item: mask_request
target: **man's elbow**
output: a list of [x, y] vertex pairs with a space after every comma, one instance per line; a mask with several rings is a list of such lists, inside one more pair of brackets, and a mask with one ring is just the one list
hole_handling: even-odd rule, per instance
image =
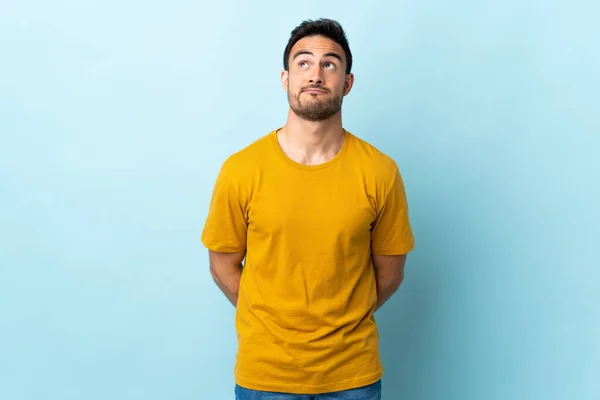
[[392, 286], [394, 290], [394, 291], [398, 289], [402, 283], [404, 279], [404, 273], [402, 272], [395, 277], [392, 282]]
[[212, 278], [214, 282], [218, 284], [220, 287], [221, 281], [221, 280], [217, 271], [212, 263], [210, 263], [210, 266], [209, 271]]
[[225, 292], [230, 295], [238, 295], [239, 289], [239, 285], [232, 279], [228, 279], [215, 267], [213, 263], [210, 263], [210, 273], [212, 278], [219, 288]]

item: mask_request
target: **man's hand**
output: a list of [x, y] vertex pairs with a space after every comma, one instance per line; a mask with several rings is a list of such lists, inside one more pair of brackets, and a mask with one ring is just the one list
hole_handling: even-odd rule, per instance
[[376, 310], [380, 308], [394, 293], [398, 289], [404, 278], [404, 266], [408, 255], [404, 254], [402, 255], [394, 255], [390, 256], [386, 255], [373, 255], [372, 258], [375, 271], [377, 290], [377, 303]]
[[245, 256], [245, 252], [235, 253], [223, 253], [211, 251], [209, 249], [210, 272], [215, 282], [231, 303], [235, 308], [237, 305], [239, 287], [242, 271], [242, 262]]

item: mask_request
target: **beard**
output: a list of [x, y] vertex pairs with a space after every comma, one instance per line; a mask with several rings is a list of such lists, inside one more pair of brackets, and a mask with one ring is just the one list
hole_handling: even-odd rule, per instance
[[293, 95], [288, 92], [288, 102], [293, 112], [304, 120], [313, 122], [326, 120], [340, 111], [343, 101], [343, 96], [334, 96], [329, 93], [316, 96], [309, 94], [305, 94], [301, 100], [302, 92], [301, 90], [298, 94]]

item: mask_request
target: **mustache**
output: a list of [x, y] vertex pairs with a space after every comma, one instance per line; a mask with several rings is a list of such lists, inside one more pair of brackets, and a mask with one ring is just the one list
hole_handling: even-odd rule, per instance
[[316, 89], [324, 91], [328, 93], [329, 93], [329, 90], [324, 87], [320, 85], [310, 85], [303, 87], [301, 90], [301, 92], [312, 89]]

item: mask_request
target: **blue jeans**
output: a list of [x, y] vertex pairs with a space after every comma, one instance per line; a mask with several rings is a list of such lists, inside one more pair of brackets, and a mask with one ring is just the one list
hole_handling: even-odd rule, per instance
[[235, 400], [381, 400], [381, 381], [377, 381], [376, 383], [366, 386], [354, 389], [326, 393], [315, 395], [303, 395], [272, 392], [257, 391], [244, 388], [238, 385], [235, 386]]

